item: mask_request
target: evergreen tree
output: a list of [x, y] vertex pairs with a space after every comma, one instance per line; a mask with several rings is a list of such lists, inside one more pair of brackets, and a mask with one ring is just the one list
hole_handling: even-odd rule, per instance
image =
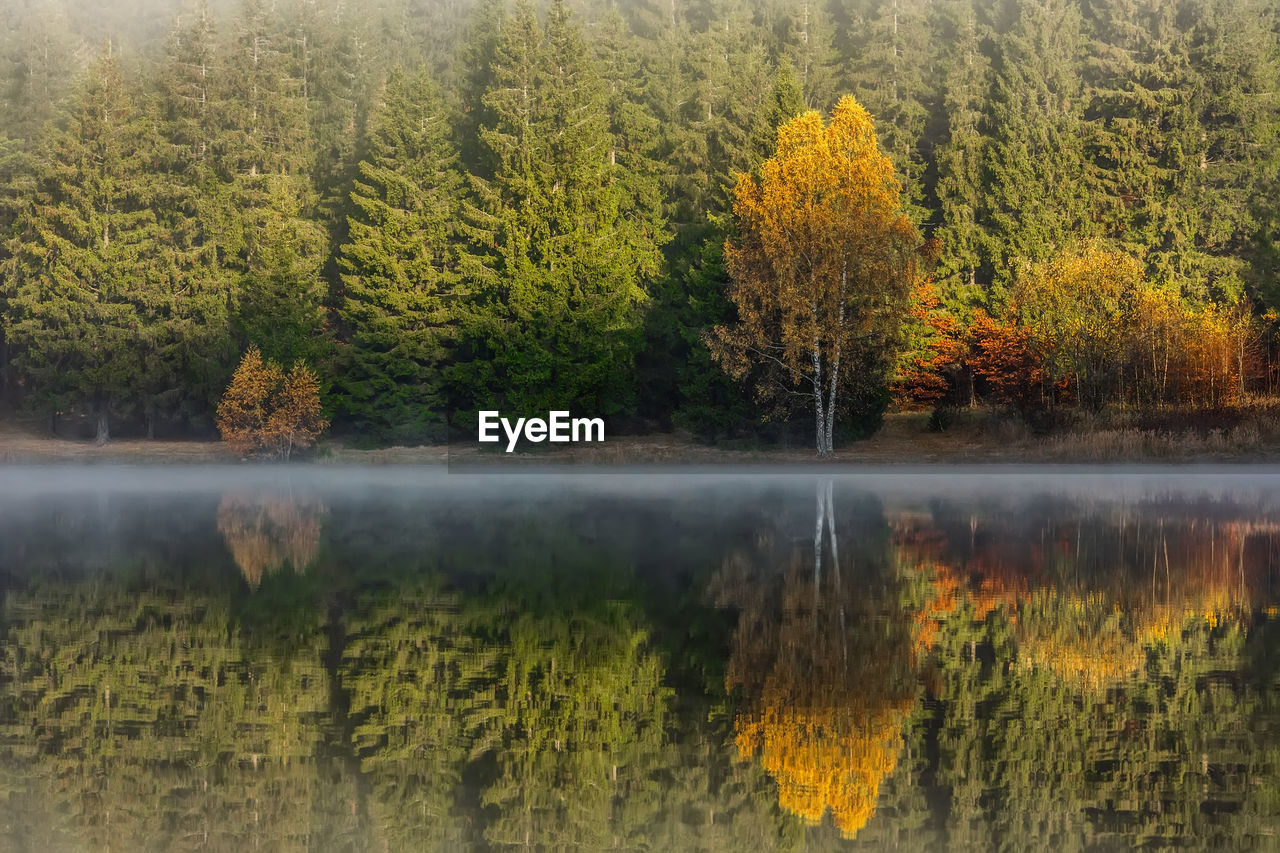
[[1252, 0], [1219, 0], [1189, 8], [1194, 17], [1186, 35], [1188, 60], [1200, 75], [1191, 100], [1195, 113], [1196, 147], [1183, 143], [1185, 168], [1178, 174], [1178, 203], [1170, 206], [1168, 231], [1179, 235], [1191, 250], [1178, 273], [1184, 291], [1191, 297], [1229, 303], [1239, 299], [1245, 278], [1275, 305], [1275, 274], [1266, 257], [1254, 254], [1254, 240], [1274, 203], [1270, 187], [1280, 169], [1280, 107], [1274, 95], [1280, 85], [1280, 62], [1277, 58], [1277, 11], [1273, 5]]
[[316, 214], [318, 198], [312, 179], [315, 156], [308, 118], [306, 67], [302, 44], [263, 0], [247, 0], [237, 24], [218, 102], [220, 132], [215, 150], [222, 179], [229, 185], [223, 241], [229, 263], [240, 275], [234, 302], [234, 318], [242, 343], [259, 346], [265, 357], [288, 364], [299, 358], [316, 363], [326, 356], [323, 301], [328, 290], [320, 275], [328, 256], [328, 237]]
[[461, 158], [470, 171], [483, 177], [492, 177], [485, 170], [490, 166], [485, 147], [480, 137], [481, 129], [494, 124], [495, 117], [486, 103], [485, 95], [494, 86], [494, 65], [506, 15], [506, 0], [479, 0], [471, 16], [466, 40], [459, 52], [459, 61], [464, 70], [459, 87], [460, 112], [457, 129]]
[[946, 134], [936, 152], [936, 200], [940, 257], [937, 272], [943, 301], [954, 309], [978, 305], [985, 295], [979, 281], [989, 282], [992, 272], [985, 253], [987, 240], [984, 225], [978, 218], [984, 192], [986, 139], [981, 128], [989, 85], [989, 62], [980, 47], [985, 28], [970, 0], [951, 0], [938, 7], [938, 33], [944, 47], [940, 62], [941, 98], [947, 125]]
[[1079, 12], [1066, 0], [1030, 0], [1012, 7], [1014, 25], [998, 39], [987, 118], [988, 156], [981, 216], [990, 236], [987, 252], [996, 288], [1007, 284], [1019, 261], [1041, 261], [1056, 249], [1093, 234], [1094, 228], [1086, 186], [1078, 59], [1082, 37]]
[[444, 379], [458, 342], [465, 290], [458, 268], [456, 222], [464, 192], [441, 95], [422, 70], [410, 78], [397, 69], [388, 81], [368, 141], [369, 153], [360, 165], [352, 196], [354, 211], [349, 223], [350, 240], [342, 247], [339, 264], [343, 272], [343, 301], [339, 313], [350, 334], [341, 369], [342, 406], [356, 425], [387, 440], [420, 441], [445, 421]]
[[[709, 438], [729, 436], [761, 421], [761, 411], [742, 392], [740, 384], [727, 375], [709, 352], [704, 337], [711, 328], [733, 320], [733, 307], [727, 296], [729, 279], [724, 259], [724, 244], [733, 232], [729, 216], [711, 216], [708, 235], [681, 278], [672, 281], [661, 305], [667, 310], [655, 313], [655, 324], [672, 338], [654, 349], [675, 361], [673, 368], [677, 403], [674, 419], [677, 424]], [[778, 70], [755, 143], [756, 159], [752, 171], [777, 145], [777, 128], [806, 110], [796, 71], [786, 62]]]
[[836, 95], [836, 68], [838, 61], [833, 42], [834, 36], [832, 23], [823, 4], [813, 0], [802, 0], [793, 7], [789, 37], [805, 105], [811, 108], [823, 109], [830, 106]]
[[473, 362], [486, 397], [526, 414], [551, 408], [574, 408], [612, 414], [626, 402], [629, 374], [647, 282], [658, 272], [663, 229], [660, 213], [635, 196], [625, 165], [610, 160], [615, 143], [608, 129], [606, 93], [578, 29], [561, 1], [552, 5], [544, 35], [531, 5], [521, 2], [498, 47], [494, 84], [484, 99], [496, 120], [480, 133], [492, 162], [493, 180], [482, 185], [482, 211], [475, 224], [482, 254], [472, 255], [468, 263], [486, 287], [475, 342], [493, 357]]
[[172, 277], [160, 300], [152, 306], [160, 325], [147, 354], [150, 392], [143, 416], [150, 435], [160, 414], [204, 421], [226, 383], [235, 349], [231, 334], [230, 310], [234, 281], [220, 251], [218, 224], [227, 220], [226, 195], [213, 166], [212, 144], [217, 135], [212, 92], [218, 61], [212, 17], [204, 2], [188, 20], [180, 20], [169, 38], [166, 61], [158, 74], [154, 99], [158, 137], [156, 189], [152, 207], [165, 242], [164, 250], [172, 267]]
[[935, 40], [930, 32], [926, 3], [921, 0], [869, 0], [854, 9], [858, 24], [849, 47], [851, 59], [848, 83], [857, 97], [876, 118], [877, 126], [883, 128], [882, 141], [904, 183], [907, 202], [917, 220], [925, 218], [925, 171], [928, 158], [925, 136], [935, 94], [933, 54]]
[[35, 198], [22, 212], [12, 237], [4, 282], [11, 321], [7, 337], [21, 350], [15, 362], [31, 403], [54, 415], [61, 409], [85, 406], [93, 414], [100, 443], [109, 437], [109, 416], [131, 411], [143, 401], [146, 351], [155, 330], [148, 313], [169, 273], [160, 249], [157, 222], [151, 207], [154, 189], [150, 172], [154, 148], [149, 126], [125, 89], [115, 56], [107, 49], [86, 76], [68, 127], [53, 137], [39, 157]]

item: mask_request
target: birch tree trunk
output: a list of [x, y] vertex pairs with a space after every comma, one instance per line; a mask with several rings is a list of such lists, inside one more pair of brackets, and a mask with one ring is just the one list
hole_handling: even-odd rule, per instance
[[824, 406], [824, 397], [822, 383], [822, 362], [820, 344], [817, 331], [818, 325], [818, 313], [817, 308], [815, 304], [812, 309], [814, 324], [814, 332], [812, 342], [812, 377], [816, 424], [816, 447], [818, 456], [822, 457], [829, 454], [826, 448], [826, 438], [830, 429], [829, 423], [831, 415], [831, 410]]

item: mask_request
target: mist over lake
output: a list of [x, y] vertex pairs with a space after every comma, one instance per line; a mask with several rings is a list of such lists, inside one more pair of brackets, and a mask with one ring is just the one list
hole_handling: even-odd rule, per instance
[[103, 468], [3, 468], [0, 491], [0, 848], [18, 850], [457, 850], [527, 846], [548, 849], [1109, 849], [1148, 845], [1271, 849], [1280, 812], [1280, 647], [1276, 619], [1280, 471], [1265, 467], [756, 469], [457, 473], [421, 468]]

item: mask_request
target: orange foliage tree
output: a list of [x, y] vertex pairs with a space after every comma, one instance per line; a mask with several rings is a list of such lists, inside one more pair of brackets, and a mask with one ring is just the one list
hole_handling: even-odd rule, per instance
[[288, 460], [294, 449], [309, 446], [329, 425], [323, 416], [317, 378], [307, 365], [299, 362], [287, 373], [275, 362], [263, 358], [255, 346], [244, 355], [218, 407], [217, 424], [223, 440], [234, 452], [244, 455], [268, 455]]
[[1045, 263], [1027, 267], [1017, 277], [1007, 310], [996, 319], [979, 312], [970, 328], [971, 346], [969, 364], [998, 401], [1014, 403], [1024, 410], [1050, 407], [1072, 400], [1095, 411], [1110, 403], [1147, 409], [1173, 405], [1212, 408], [1237, 403], [1245, 387], [1246, 371], [1256, 365], [1262, 336], [1249, 311], [1240, 307], [1196, 306], [1185, 304], [1177, 293], [1147, 282], [1139, 259], [1092, 243], [1062, 252]]
[[1017, 323], [1016, 317], [993, 318], [984, 311], [978, 310], [969, 328], [971, 343], [967, 361], [974, 375], [986, 381], [989, 395], [999, 402], [1012, 404], [1024, 412], [1041, 408], [1046, 398], [1055, 389], [1045, 387], [1043, 365], [1044, 357], [1033, 339], [1029, 329]]
[[955, 316], [943, 308], [932, 278], [922, 278], [914, 285], [910, 298], [908, 320], [905, 326], [905, 344], [894, 381], [895, 402], [900, 405], [937, 403], [945, 397], [952, 381], [964, 360], [964, 347], [961, 327]]
[[839, 407], [860, 382], [883, 383], [892, 365], [892, 354], [913, 275], [918, 233], [903, 211], [900, 185], [890, 160], [880, 151], [871, 116], [850, 96], [841, 99], [827, 124], [816, 110], [798, 116], [779, 128], [776, 153], [762, 165], [759, 177], [740, 173], [733, 198], [739, 238], [726, 243], [726, 263], [732, 279], [730, 297], [739, 312], [736, 326], [717, 328], [708, 342], [729, 374], [742, 378], [762, 367], [761, 396], [803, 397], [815, 407], [817, 454], [825, 456], [832, 453], [834, 424]]

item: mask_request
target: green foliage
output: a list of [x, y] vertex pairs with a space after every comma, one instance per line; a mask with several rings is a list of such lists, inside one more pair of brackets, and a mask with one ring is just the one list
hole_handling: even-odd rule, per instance
[[497, 47], [493, 83], [484, 99], [495, 120], [480, 131], [494, 177], [480, 183], [480, 203], [470, 219], [479, 252], [466, 259], [464, 271], [482, 284], [473, 329], [475, 348], [487, 357], [472, 361], [472, 392], [478, 400], [525, 414], [557, 407], [615, 414], [628, 400], [628, 378], [648, 282], [658, 273], [663, 232], [659, 211], [633, 179], [628, 164], [609, 154], [615, 141], [609, 130], [606, 91], [578, 28], [561, 2], [554, 3], [544, 30], [528, 2], [518, 6]]
[[205, 347], [214, 347], [221, 312], [198, 276], [186, 281], [181, 242], [186, 221], [179, 210], [162, 212], [167, 188], [155, 171], [157, 143], [153, 126], [124, 86], [115, 56], [104, 52], [87, 77], [67, 128], [50, 138], [35, 159], [35, 185], [30, 202], [22, 205], [9, 246], [4, 286], [9, 319], [6, 339], [20, 350], [15, 362], [31, 405], [50, 411], [87, 404], [97, 419], [99, 441], [108, 438], [108, 417], [145, 409], [148, 413], [184, 395], [184, 362], [206, 356]]
[[446, 417], [445, 374], [458, 344], [468, 291], [459, 273], [456, 221], [462, 205], [462, 182], [439, 93], [422, 71], [410, 77], [397, 69], [389, 79], [373, 121], [366, 158], [361, 162], [352, 194], [353, 212], [339, 262], [343, 272], [343, 292], [339, 314], [347, 331], [343, 358], [339, 368], [343, 410], [360, 431], [384, 441], [415, 443], [439, 436]]
[[[252, 344], [282, 363], [306, 358], [338, 394], [344, 428], [371, 442], [434, 441], [480, 406], [529, 411], [568, 407], [717, 435], [759, 431], [762, 413], [708, 361], [701, 333], [728, 320], [717, 254], [736, 174], [753, 171], [774, 146], [777, 125], [807, 107], [824, 110], [848, 93], [868, 107], [921, 233], [937, 241], [936, 293], [963, 333], [981, 310], [1000, 316], [1021, 263], [1038, 263], [1087, 238], [1141, 258], [1148, 279], [1195, 310], [1280, 307], [1280, 212], [1272, 185], [1280, 163], [1280, 29], [1275, 4], [1254, 0], [1172, 4], [1141, 0], [752, 0], [512, 2], [505, 0], [296, 0], [194, 1], [178, 15], [170, 0], [85, 4], [42, 0], [0, 10], [0, 395], [43, 413], [106, 414], [130, 428], [207, 428], [238, 353]], [[86, 117], [89, 93], [122, 108], [94, 129]], [[108, 39], [118, 81], [106, 85], [96, 49]], [[431, 86], [412, 73], [385, 89], [397, 66], [424, 69]], [[86, 238], [111, 217], [109, 247]], [[73, 159], [110, 136], [100, 161]], [[116, 187], [118, 205], [106, 213], [103, 181]]]

